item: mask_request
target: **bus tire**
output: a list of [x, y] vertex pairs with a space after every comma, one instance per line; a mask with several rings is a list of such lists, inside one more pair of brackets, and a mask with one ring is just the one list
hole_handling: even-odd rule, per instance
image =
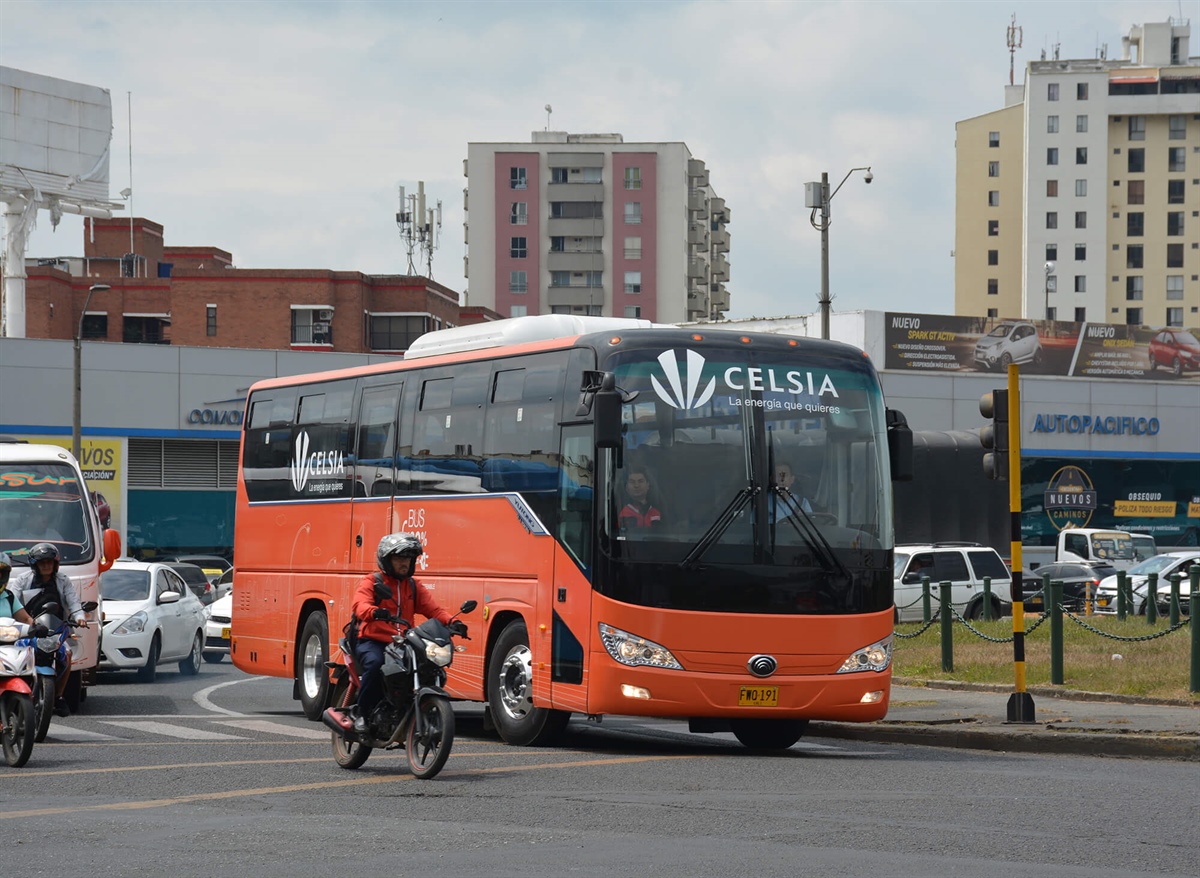
[[533, 672], [527, 630], [524, 621], [519, 619], [508, 624], [501, 632], [495, 643], [489, 662], [486, 689], [487, 703], [497, 731], [505, 742], [517, 746], [543, 746], [551, 743], [558, 737], [569, 721], [570, 713], [552, 709], [535, 707], [532, 700]]
[[306, 618], [298, 647], [298, 659], [295, 665], [297, 688], [304, 714], [310, 721], [319, 721], [328, 701], [330, 690], [329, 673], [325, 664], [328, 660], [328, 621], [324, 612], [313, 612]]
[[800, 739], [807, 725], [808, 720], [768, 719], [730, 719], [730, 727], [737, 740], [748, 748], [758, 750], [781, 750], [788, 749]]

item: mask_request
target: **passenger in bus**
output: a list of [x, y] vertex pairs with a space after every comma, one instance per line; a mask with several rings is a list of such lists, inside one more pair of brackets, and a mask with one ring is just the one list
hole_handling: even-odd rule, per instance
[[388, 620], [396, 616], [415, 624], [416, 614], [437, 619], [461, 636], [467, 635], [467, 626], [438, 605], [432, 594], [413, 576], [417, 560], [423, 552], [422, 544], [416, 536], [408, 533], [396, 533], [383, 536], [377, 550], [378, 572], [364, 576], [357, 587], [352, 605], [356, 634], [354, 653], [362, 673], [357, 705], [353, 712], [355, 729], [359, 734], [366, 732], [369, 717], [382, 698], [384, 648], [396, 634], [396, 626]]
[[662, 522], [662, 513], [650, 500], [650, 494], [653, 486], [647, 469], [643, 466], [634, 466], [629, 468], [626, 481], [626, 491], [627, 501], [617, 517], [622, 530], [657, 528]]
[[773, 491], [769, 497], [769, 519], [771, 523], [784, 520], [794, 515], [798, 509], [810, 515], [814, 512], [810, 502], [796, 483], [796, 477], [792, 467], [788, 462], [781, 461], [776, 463], [775, 474], [776, 484], [785, 491], [785, 496], [781, 497]]

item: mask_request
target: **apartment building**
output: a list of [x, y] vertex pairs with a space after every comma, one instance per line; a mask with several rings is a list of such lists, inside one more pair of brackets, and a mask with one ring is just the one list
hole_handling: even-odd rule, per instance
[[464, 175], [466, 305], [490, 308], [505, 317], [553, 313], [636, 317], [662, 322], [720, 319], [729, 308], [728, 265], [730, 210], [710, 186], [708, 168], [682, 143], [626, 143], [620, 134], [576, 134], [534, 131], [530, 143], [469, 143]]
[[1159, 326], [1196, 326], [1200, 321], [1200, 57], [1189, 57], [1190, 23], [1186, 19], [1132, 26], [1115, 60], [1102, 48], [1093, 59], [1061, 60], [1057, 57], [1027, 63], [1024, 83], [1005, 87], [1005, 107], [956, 124], [955, 312], [961, 315], [1038, 318], [1064, 321]]

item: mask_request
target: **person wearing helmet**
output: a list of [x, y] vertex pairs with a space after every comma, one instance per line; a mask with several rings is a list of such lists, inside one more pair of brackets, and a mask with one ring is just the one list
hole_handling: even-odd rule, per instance
[[0, 553], [0, 618], [11, 618], [26, 624], [33, 624], [33, 619], [25, 609], [18, 595], [12, 590], [8, 588], [12, 567], [10, 557], [5, 553]]
[[377, 550], [378, 572], [365, 575], [357, 586], [352, 605], [352, 610], [357, 629], [357, 641], [353, 652], [363, 675], [353, 720], [356, 732], [366, 732], [368, 718], [382, 698], [382, 669], [385, 647], [397, 632], [396, 626], [389, 620], [396, 616], [414, 623], [416, 614], [437, 619], [457, 633], [465, 634], [467, 626], [438, 605], [431, 592], [413, 577], [417, 560], [424, 551], [419, 538], [409, 533], [396, 533], [383, 536]]

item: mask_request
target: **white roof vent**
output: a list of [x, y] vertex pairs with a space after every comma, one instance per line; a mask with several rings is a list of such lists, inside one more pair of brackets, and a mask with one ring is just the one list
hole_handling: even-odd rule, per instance
[[648, 320], [627, 318], [551, 314], [511, 318], [430, 332], [419, 336], [405, 352], [405, 359], [414, 359], [464, 351], [490, 348], [552, 339], [576, 337], [585, 333], [644, 328], [651, 328], [657, 325]]

